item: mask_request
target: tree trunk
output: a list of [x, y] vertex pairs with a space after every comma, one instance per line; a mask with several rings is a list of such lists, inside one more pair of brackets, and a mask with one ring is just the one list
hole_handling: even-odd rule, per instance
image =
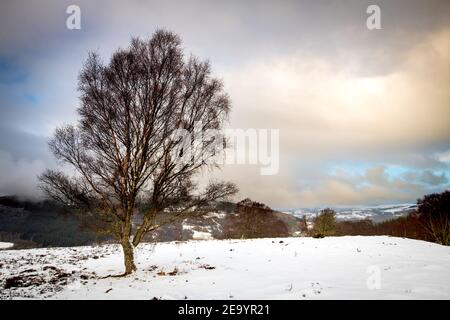
[[129, 239], [127, 238], [122, 240], [122, 243], [121, 241], [124, 257], [125, 271], [124, 275], [128, 275], [136, 271], [136, 267], [134, 261], [134, 248]]

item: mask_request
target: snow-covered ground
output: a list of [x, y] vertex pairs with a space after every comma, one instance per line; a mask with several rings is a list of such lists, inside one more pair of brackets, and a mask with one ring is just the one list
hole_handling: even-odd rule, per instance
[[10, 248], [14, 246], [14, 244], [9, 242], [0, 242], [0, 250], [5, 249], [6, 249]]
[[0, 252], [0, 298], [98, 299], [216, 299], [450, 299], [450, 247], [414, 240], [382, 236], [370, 237], [355, 236], [320, 238], [289, 238], [242, 240], [214, 240], [144, 244], [137, 248], [137, 265], [139, 270], [129, 277], [100, 279], [107, 275], [120, 273], [122, 269], [122, 257], [120, 247], [116, 245], [106, 245], [94, 247], [83, 247], [19, 250], [4, 250]]

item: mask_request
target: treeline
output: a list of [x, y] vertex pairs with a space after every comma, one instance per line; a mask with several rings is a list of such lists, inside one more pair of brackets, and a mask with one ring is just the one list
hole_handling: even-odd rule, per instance
[[335, 211], [328, 208], [323, 210], [314, 220], [314, 227], [308, 233], [312, 236], [318, 238], [329, 236], [360, 235], [366, 236], [381, 235], [387, 235], [421, 240], [432, 241], [444, 245], [450, 245], [450, 191], [445, 191], [441, 193], [435, 193], [427, 195], [417, 201], [417, 210], [405, 216], [378, 223], [374, 223], [370, 220], [348, 221], [337, 221]]
[[377, 223], [373, 223], [371, 220], [347, 221], [340, 221], [336, 223], [336, 235], [340, 236], [347, 235], [362, 235], [366, 236], [385, 235], [430, 241], [433, 240], [425, 231], [418, 217], [414, 213], [406, 216], [392, 219]]

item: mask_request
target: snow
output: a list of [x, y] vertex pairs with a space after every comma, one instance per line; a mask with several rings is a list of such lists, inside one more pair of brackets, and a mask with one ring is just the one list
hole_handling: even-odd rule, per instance
[[193, 234], [192, 238], [195, 240], [209, 240], [213, 239], [213, 238], [210, 232], [205, 232], [193, 230]]
[[[394, 218], [396, 218], [407, 215], [412, 210], [417, 208], [417, 204], [407, 203], [402, 204], [389, 204], [385, 205], [363, 206], [349, 208], [343, 207], [332, 208], [336, 211], [336, 216], [338, 220], [354, 221], [355, 220], [371, 219], [375, 222], [380, 222]], [[316, 217], [322, 208], [296, 208], [292, 209], [278, 209], [283, 212], [297, 217], [301, 217], [305, 216], [309, 219]]]
[[208, 213], [203, 217], [208, 218], [213, 218], [224, 219], [227, 215], [226, 213], [220, 212], [211, 212], [209, 213]]
[[[187, 230], [192, 231], [192, 239], [197, 240], [209, 240], [213, 239], [210, 228], [208, 227], [193, 226], [191, 225], [186, 224], [183, 222], [182, 226], [183, 230]], [[196, 230], [200, 228], [201, 230]]]
[[[450, 247], [443, 246], [422, 241], [384, 236], [365, 237], [361, 236], [348, 236], [317, 239], [303, 237], [247, 240], [212, 240], [142, 244], [136, 250], [137, 272], [131, 276], [119, 278], [100, 278], [107, 275], [123, 272], [121, 248], [117, 245], [20, 250], [5, 250], [0, 252], [0, 298], [101, 299], [209, 299], [450, 299]], [[45, 280], [43, 284], [3, 289], [6, 279], [21, 275], [35, 275]]]
[[14, 246], [14, 244], [9, 242], [0, 242], [0, 250], [2, 249], [6, 249], [10, 248]]

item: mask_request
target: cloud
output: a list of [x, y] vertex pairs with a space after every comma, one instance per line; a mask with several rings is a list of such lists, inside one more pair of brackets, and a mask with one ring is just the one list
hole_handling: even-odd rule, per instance
[[37, 176], [43, 172], [45, 168], [51, 168], [55, 166], [56, 162], [51, 155], [47, 145], [47, 137], [36, 135], [19, 130], [13, 127], [3, 126], [0, 129], [0, 196], [5, 195], [17, 195], [32, 198], [37, 198], [42, 196], [37, 184]]
[[[445, 161], [450, 139], [450, 90], [450, 28], [433, 34], [403, 54], [403, 62], [397, 66], [395, 71], [383, 76], [369, 77], [357, 77], [343, 65], [334, 65], [327, 61], [302, 52], [268, 61], [252, 61], [245, 67], [225, 73], [225, 83], [233, 100], [234, 108], [231, 123], [234, 127], [280, 128], [282, 166], [290, 172], [263, 182], [263, 178], [251, 177], [250, 171], [243, 175], [240, 169], [228, 169], [226, 176], [236, 178], [244, 194], [252, 194], [260, 200], [281, 205], [300, 205], [368, 203], [413, 200], [425, 193], [432, 191], [434, 186], [449, 187], [445, 174], [436, 175], [431, 169], [448, 170], [449, 166]], [[320, 174], [338, 163], [368, 164], [372, 166], [358, 180]], [[418, 171], [428, 169], [421, 174], [420, 181], [408, 180], [408, 176], [391, 178], [386, 170], [385, 165], [403, 166], [405, 171]], [[434, 150], [439, 156], [430, 155], [430, 150]], [[241, 173], [232, 175], [233, 170]]]
[[423, 172], [421, 177], [421, 181], [427, 184], [429, 184], [435, 186], [444, 184], [448, 183], [448, 180], [445, 174], [446, 173], [436, 174], [429, 170], [427, 170]]
[[48, 137], [37, 135], [23, 131], [15, 127], [11, 127], [4, 124], [0, 129], [0, 150], [6, 151], [16, 160], [21, 158], [25, 158], [31, 160], [35, 160], [39, 159], [48, 164], [52, 164], [53, 160], [47, 145]]
[[215, 73], [223, 79], [234, 106], [230, 126], [236, 128], [280, 128], [280, 173], [274, 176], [260, 176], [257, 166], [228, 166], [216, 174], [240, 185], [242, 197], [249, 196], [274, 206], [304, 206], [325, 204], [412, 201], [424, 193], [448, 187], [450, 136], [450, 73], [450, 30], [449, 1], [441, 0], [419, 1], [380, 1], [383, 30], [370, 31], [365, 27], [367, 7], [371, 1], [261, 1], [230, 1], [224, 2], [186, 1], [78, 1], [82, 14], [81, 30], [72, 31], [65, 29], [66, 7], [74, 2], [45, 0], [38, 3], [19, 0], [0, 4], [0, 29], [11, 31], [0, 33], [0, 147], [2, 153], [2, 191], [10, 193], [33, 188], [24, 186], [24, 178], [19, 169], [31, 174], [43, 163], [47, 166], [53, 165], [44, 142], [57, 125], [76, 121], [77, 94], [76, 90], [77, 74], [89, 50], [97, 50], [106, 61], [117, 47], [127, 46], [131, 36], [147, 37], [159, 26], [178, 32], [183, 39], [186, 52], [210, 59]]
[[418, 171], [404, 168], [405, 171], [397, 174], [390, 173], [390, 167], [383, 165], [370, 166], [360, 172], [353, 172], [349, 170], [338, 169], [332, 172], [326, 172], [323, 167], [315, 165], [311, 171], [306, 168], [301, 169], [302, 174], [293, 175], [288, 167], [282, 167], [279, 174], [275, 176], [259, 176], [257, 166], [246, 165], [242, 166], [227, 167], [215, 175], [219, 178], [239, 181], [240, 193], [237, 198], [250, 197], [256, 200], [266, 202], [270, 198], [270, 204], [274, 207], [303, 207], [347, 205], [360, 205], [390, 203], [415, 202], [416, 199], [428, 193], [437, 192], [450, 188], [445, 173], [436, 173], [430, 170]]
[[36, 198], [41, 196], [40, 190], [37, 187], [37, 176], [44, 171], [46, 166], [42, 160], [29, 160], [25, 158], [21, 158], [15, 161], [11, 154], [0, 149], [0, 195], [18, 195], [30, 198]]
[[302, 52], [268, 62], [252, 62], [244, 68], [225, 73], [225, 82], [234, 101], [233, 125], [259, 127], [282, 127], [285, 145], [292, 150], [310, 150], [335, 153], [339, 147], [352, 148], [364, 146], [365, 151], [371, 149], [377, 152], [382, 149], [397, 149], [401, 143], [403, 150], [447, 142], [450, 135], [449, 127], [450, 111], [447, 104], [450, 100], [450, 93], [448, 89], [450, 82], [450, 57], [449, 50], [450, 28], [431, 37], [424, 43], [405, 53], [403, 63], [397, 67], [396, 72], [382, 77], [355, 77], [346, 70], [346, 65], [335, 65]]

